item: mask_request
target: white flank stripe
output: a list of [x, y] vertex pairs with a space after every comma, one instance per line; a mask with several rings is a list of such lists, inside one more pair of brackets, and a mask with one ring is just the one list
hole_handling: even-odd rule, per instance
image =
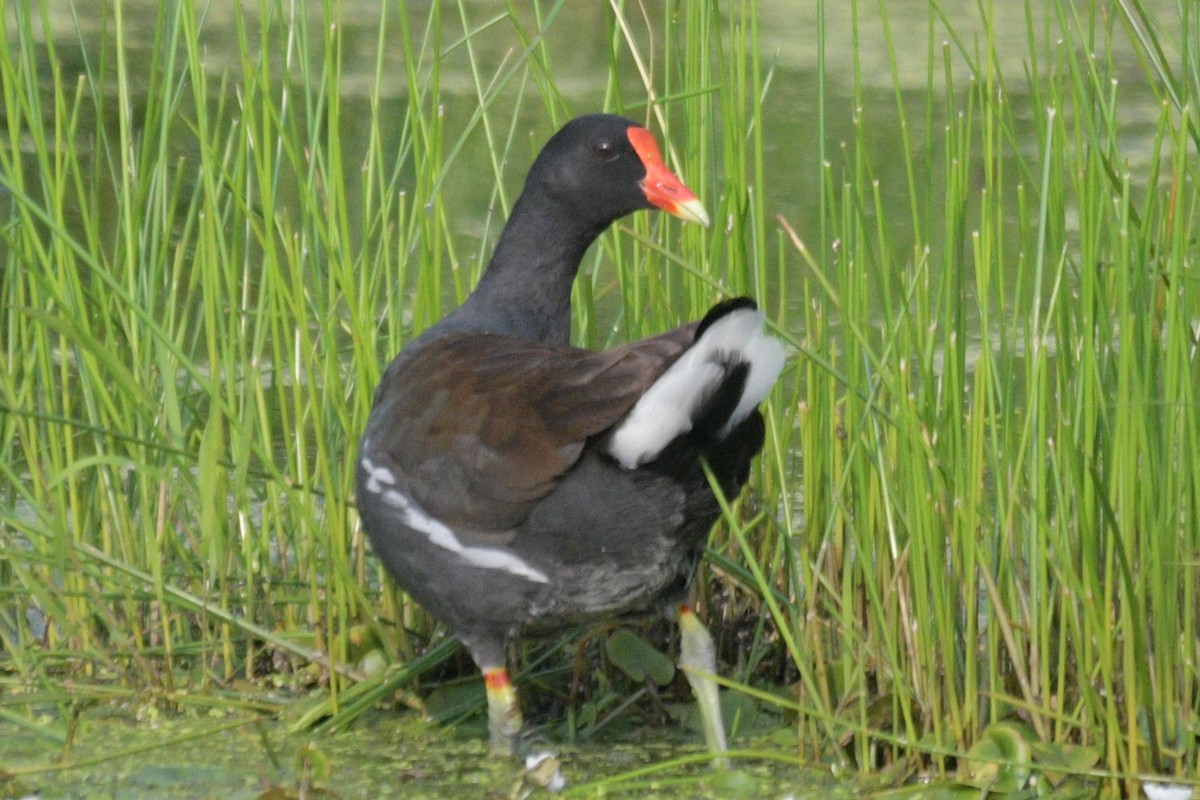
[[427, 536], [430, 542], [436, 546], [460, 556], [473, 566], [485, 569], [497, 569], [539, 583], [548, 583], [547, 576], [510, 552], [497, 548], [476, 547], [463, 545], [448, 526], [428, 514], [413, 500], [395, 488], [384, 489], [382, 484], [395, 485], [395, 475], [385, 467], [376, 467], [370, 459], [364, 456], [361, 461], [361, 465], [368, 475], [367, 490], [380, 495], [383, 502], [399, 511], [406, 526]]
[[764, 315], [758, 310], [742, 309], [727, 314], [708, 327], [700, 338], [642, 396], [626, 418], [614, 432], [609, 444], [609, 453], [626, 468], [632, 469], [656, 457], [675, 438], [691, 430], [698, 403], [711, 394], [727, 372], [722, 362], [749, 361], [750, 367], [742, 397], [720, 435], [725, 436], [751, 413], [768, 393], [783, 367], [786, 352], [780, 341], [765, 334], [763, 329]]
[[362, 465], [368, 474], [367, 489], [373, 493], [379, 494], [382, 490], [382, 484], [386, 484], [390, 486], [394, 486], [396, 481], [394, 474], [391, 470], [385, 467], [375, 467], [369, 459], [364, 457], [362, 461]]

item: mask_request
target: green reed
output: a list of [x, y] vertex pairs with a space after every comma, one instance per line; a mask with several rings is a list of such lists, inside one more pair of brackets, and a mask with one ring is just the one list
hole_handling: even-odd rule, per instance
[[[885, 2], [850, 4], [853, 119], [835, 117], [826, 4], [818, 3], [816, 142], [808, 168], [818, 219], [778, 218], [767, 119], [777, 76], [756, 3], [610, 4], [604, 15], [608, 67], [580, 97], [554, 39], [568, 3], [513, 4], [487, 18], [469, 4], [381, 5], [369, 69], [352, 70], [337, 3], [234, 5], [230, 63], [212, 65], [203, 4], [159, 4], [149, 56], [131, 64], [130, 21], [114, 3], [105, 36], [81, 44], [46, 35], [51, 3], [5, 3], [0, 68], [6, 123], [0, 157], [2, 277], [0, 281], [0, 664], [7, 676], [48, 686], [85, 676], [169, 690], [312, 664], [334, 690], [303, 722], [340, 709], [359, 714], [393, 685], [358, 659], [381, 648], [406, 682], [452, 650], [425, 646], [438, 629], [385, 579], [358, 530], [351, 492], [355, 443], [385, 361], [470, 291], [540, 141], [569, 116], [602, 107], [641, 118], [663, 135], [667, 159], [710, 206], [711, 231], [647, 213], [622, 221], [588, 256], [575, 292], [577, 341], [596, 347], [662, 330], [728, 294], [754, 294], [796, 354], [765, 411], [768, 441], [747, 492], [715, 530], [699, 596], [743, 692], [789, 680], [798, 754], [870, 768], [905, 760], [948, 774], [993, 722], [1018, 718], [1039, 743], [1089, 746], [1110, 790], [1142, 773], [1195, 774], [1200, 585], [1200, 429], [1197, 321], [1196, 11], [1187, 2], [1153, 15], [1137, 0], [1100, 8], [1025, 4], [1024, 75], [1005, 68], [991, 3], [979, 3], [981, 36], [951, 29], [944, 4], [930, 3], [923, 30], [896, 30]], [[1124, 82], [1147, 81], [1161, 98], [1149, 141], [1128, 142]], [[464, 242], [457, 192], [469, 181], [494, 187], [476, 217], [479, 247]], [[889, 91], [867, 85], [865, 41], [883, 41]], [[900, 70], [898, 47], [927, 51], [921, 90]], [[748, 655], [725, 626], [753, 619]], [[445, 85], [449, 75], [466, 76], [471, 110]], [[1121, 47], [1138, 54], [1140, 75], [1113, 60]], [[512, 44], [500, 62], [484, 54], [497, 38]], [[463, 176], [468, 151], [485, 167]], [[881, 128], [902, 144], [883, 150]]]

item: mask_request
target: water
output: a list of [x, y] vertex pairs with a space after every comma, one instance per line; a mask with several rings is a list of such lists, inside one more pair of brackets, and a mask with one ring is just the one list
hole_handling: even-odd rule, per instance
[[[943, 104], [935, 103], [927, 119], [926, 85], [943, 86], [948, 57], [955, 95], [966, 95], [971, 62], [979, 62], [986, 39], [976, 0], [952, 0], [938, 4], [941, 16], [932, 20], [925, 0], [891, 0], [885, 5], [894, 48], [889, 49], [878, 4], [859, 2], [857, 25], [849, 3], [825, 3], [826, 125], [825, 160], [839, 163], [843, 144], [855, 141], [858, 119], [884, 203], [906, 208], [908, 178], [900, 148], [898, 102], [904, 105], [917, 164], [941, 175], [940, 128], [945, 124]], [[760, 41], [765, 69], [771, 74], [763, 109], [769, 180], [764, 189], [768, 214], [784, 216], [810, 246], [818, 245], [821, 133], [817, 125], [816, 102], [819, 93], [817, 4], [784, 0], [760, 2]], [[342, 0], [339, 24], [344, 44], [341, 96], [346, 164], [358, 163], [365, 155], [367, 125], [355, 123], [375, 113], [401, 124], [408, 99], [397, 13], [389, 14], [378, 109], [372, 110], [380, 5], [369, 0]], [[474, 0], [460, 22], [452, 5], [443, 10], [444, 57], [437, 102], [450, 143], [466, 130], [479, 104], [470, 61], [480, 64], [485, 85], [504, 72], [525, 46], [503, 0]], [[540, 43], [570, 113], [584, 113], [604, 108], [612, 13], [606, 3], [566, 3]], [[460, 262], [485, 259], [497, 231], [488, 227], [493, 185], [490, 149], [481, 125], [468, 134], [440, 189], [455, 228]], [[506, 198], [513, 201], [536, 149], [554, 130], [548, 114], [522, 72], [504, 88], [490, 109], [495, 136], [502, 140], [511, 126], [518, 141], [504, 170]], [[1032, 148], [1045, 113], [1030, 106], [1027, 76], [1029, 61], [1024, 3], [993, 3], [992, 35], [1007, 99], [1025, 125], [1017, 134]], [[1132, 159], [1149, 157], [1160, 104], [1123, 32], [1118, 27], [1111, 55], [1120, 77], [1123, 152]], [[51, 4], [50, 26], [66, 77], [102, 57], [101, 43], [114, 26], [107, 0]], [[224, 76], [236, 83], [242, 65], [232, 4], [212, 3], [204, 8], [204, 63], [214, 85]], [[133, 0], [122, 4], [135, 116], [155, 33], [157, 2]], [[1038, 17], [1033, 23], [1042, 68], [1053, 62], [1057, 27]], [[621, 82], [626, 97], [635, 100], [645, 95], [634, 61], [623, 52]], [[891, 233], [897, 253], [909, 252], [916, 237], [903, 214], [896, 214]], [[311, 27], [322, 25], [320, 3], [296, 4], [290, 11]], [[410, 4], [413, 33], [423, 35], [426, 4]], [[644, 19], [629, 9], [627, 20], [639, 42], [648, 40]], [[537, 33], [536, 14], [522, 5], [520, 23], [526, 37]], [[300, 51], [294, 46], [277, 59], [299, 74]], [[1169, 15], [1174, 0], [1145, 2], [1151, 14]], [[932, 149], [926, 149], [926, 122], [933, 123]], [[459, 30], [471, 31], [469, 54]], [[854, 40], [858, 39], [857, 96]], [[938, 230], [928, 232], [936, 253]], [[702, 198], [711, 208], [719, 198]]]

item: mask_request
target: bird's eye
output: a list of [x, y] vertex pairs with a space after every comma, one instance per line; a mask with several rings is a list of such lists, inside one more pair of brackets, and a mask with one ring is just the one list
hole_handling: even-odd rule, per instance
[[602, 140], [594, 145], [593, 151], [596, 158], [602, 161], [611, 161], [617, 157], [617, 151], [614, 145], [609, 140]]

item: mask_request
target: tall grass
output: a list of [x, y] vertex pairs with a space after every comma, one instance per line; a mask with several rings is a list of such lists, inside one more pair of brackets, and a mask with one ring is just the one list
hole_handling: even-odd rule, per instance
[[[601, 106], [644, 119], [664, 135], [670, 159], [718, 220], [709, 232], [649, 214], [625, 220], [589, 255], [575, 293], [577, 340], [594, 347], [660, 330], [728, 293], [757, 295], [797, 354], [766, 410], [769, 438], [750, 490], [716, 530], [700, 596], [739, 686], [793, 682], [797, 755], [871, 768], [906, 759], [948, 773], [997, 721], [1020, 720], [1044, 761], [1079, 745], [1076, 768], [1132, 792], [1140, 774], [1195, 775], [1200, 686], [1200, 430], [1197, 308], [1196, 10], [1187, 2], [1152, 13], [1138, 0], [1100, 7], [1025, 4], [1023, 75], [1004, 69], [993, 4], [979, 3], [978, 36], [956, 29], [943, 4], [930, 3], [922, 31], [895, 28], [886, 3], [851, 3], [851, 119], [836, 117], [826, 4], [817, 13], [817, 93], [812, 103], [819, 148], [804, 159], [815, 219], [776, 218], [773, 156], [791, 140], [768, 126], [778, 62], [764, 45], [756, 3], [612, 4], [601, 14], [558, 1], [482, 14], [470, 4], [380, 5], [367, 45], [336, 2], [234, 4], [227, 20], [202, 3], [157, 4], [153, 26], [113, 3], [101, 36], [55, 30], [51, 2], [5, 3], [0, 73], [6, 120], [0, 158], [0, 360], [0, 662], [5, 682], [43, 686], [65, 704], [64, 676], [160, 687], [178, 702], [231, 678], [312, 665], [331, 688], [328, 710], [358, 711], [380, 695], [382, 683], [362, 682], [362, 651], [379, 646], [413, 673], [429, 659], [430, 620], [386, 582], [360, 536], [351, 495], [354, 444], [385, 360], [470, 291], [538, 143], [567, 117]], [[565, 89], [576, 77], [556, 31], [599, 19], [608, 61], [586, 89]], [[1155, 87], [1155, 124], [1132, 126], [1125, 85]], [[881, 41], [891, 89], [881, 94], [864, 73], [866, 41]], [[919, 40], [928, 64], [916, 90], [900, 63]], [[483, 183], [484, 211], [455, 206], [455, 194]], [[1115, 57], [1123, 50], [1137, 54], [1140, 72]]]
[[[1182, 78], [1169, 73], [1154, 30], [1190, 31], [1189, 23], [1153, 25], [1140, 3], [1113, 7], [1113, 18], [1055, 3], [1043, 16], [1029, 8], [1029, 103], [1014, 103], [1012, 77], [1000, 74], [989, 5], [983, 5], [984, 36], [963, 48], [931, 5], [926, 119], [924, 148], [916, 147], [911, 105], [894, 70], [896, 107], [883, 116], [899, 121], [908, 206], [883, 207], [874, 174], [879, 162], [865, 136], [873, 109], [856, 120], [857, 137], [826, 170], [824, 206], [838, 251], [808, 259], [806, 348], [831, 353], [831, 367], [808, 365], [799, 421], [804, 456], [805, 537], [812, 571], [804, 582], [815, 615], [831, 620], [832, 630], [795, 621], [827, 682], [807, 701], [820, 709], [855, 708], [863, 731], [879, 728], [878, 697], [891, 701], [886, 727], [910, 743], [922, 738], [961, 752], [988, 724], [1012, 715], [1028, 723], [1038, 740], [1092, 745], [1111, 774], [1194, 770], [1196, 693], [1197, 531], [1195, 473], [1197, 358], [1194, 115]], [[1158, 69], [1144, 79], [1164, 81], [1154, 142], [1134, 154], [1123, 151], [1122, 84], [1111, 54], [1131, 32]], [[892, 244], [901, 227], [915, 238], [909, 253]], [[895, 38], [879, 5], [893, 71]], [[857, 739], [860, 759], [867, 757], [868, 734]], [[1194, 53], [1187, 35], [1170, 45]], [[832, 316], [845, 333], [835, 339]]]

